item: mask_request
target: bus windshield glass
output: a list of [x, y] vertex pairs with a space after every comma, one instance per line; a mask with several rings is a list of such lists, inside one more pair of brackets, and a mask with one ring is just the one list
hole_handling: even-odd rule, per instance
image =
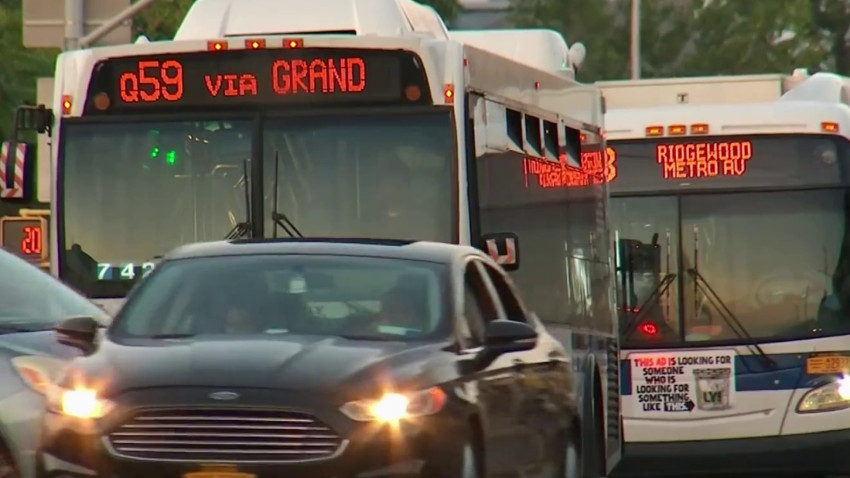
[[[274, 210], [284, 214], [306, 236], [411, 238], [450, 241], [452, 232], [453, 128], [449, 113], [432, 113], [315, 115], [311, 117], [265, 118], [261, 121], [233, 119], [118, 122], [64, 121], [60, 151], [60, 277], [91, 297], [124, 297], [132, 283], [155, 267], [157, 257], [184, 243], [224, 239], [238, 223], [247, 221], [246, 176], [250, 179], [256, 159], [262, 155], [265, 234], [270, 237], [276, 234], [270, 216]], [[255, 144], [256, 138], [263, 137], [263, 144]]]
[[[773, 338], [781, 339], [850, 333], [850, 241], [847, 236], [850, 201], [847, 188], [848, 142], [837, 136], [778, 136], [707, 138], [699, 140], [609, 142], [617, 156], [617, 177], [611, 184], [611, 223], [617, 245], [618, 300], [623, 341], [627, 344], [653, 344], [679, 342], [730, 341]], [[726, 155], [731, 154], [733, 142], [746, 160], [743, 173], [701, 177], [666, 178], [659, 150], [671, 151], [670, 144], [710, 144], [683, 150], [685, 166], [676, 166], [676, 170], [697, 171], [697, 159], [688, 164], [687, 156], [719, 155], [716, 144], [726, 142]], [[698, 166], [704, 171], [742, 171], [719, 160], [719, 166]]]

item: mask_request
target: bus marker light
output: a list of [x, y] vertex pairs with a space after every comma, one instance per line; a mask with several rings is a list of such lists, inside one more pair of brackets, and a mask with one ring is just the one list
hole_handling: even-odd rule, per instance
[[228, 45], [227, 42], [219, 41], [210, 41], [207, 43], [207, 47], [209, 51], [223, 51], [228, 49]]
[[670, 125], [668, 128], [668, 134], [673, 135], [684, 135], [687, 133], [687, 129], [685, 125]]
[[63, 115], [67, 115], [71, 114], [72, 106], [73, 106], [72, 97], [71, 95], [63, 95], [62, 104], [62, 109]]
[[840, 131], [839, 124], [834, 122], [822, 122], [821, 125], [821, 130], [824, 132], [834, 133], [838, 133]]
[[664, 127], [662, 126], [648, 126], [646, 129], [646, 136], [662, 136], [664, 133]]
[[708, 134], [708, 125], [704, 123], [698, 123], [696, 124], [692, 124], [691, 127], [691, 134]]
[[453, 103], [454, 99], [454, 91], [453, 84], [449, 83], [448, 83], [444, 85], [444, 98], [446, 103]]
[[266, 47], [266, 41], [263, 39], [245, 39], [245, 47], [248, 49], [261, 49]]
[[298, 48], [302, 48], [303, 46], [303, 39], [284, 39], [283, 42], [283, 47], [293, 49]]

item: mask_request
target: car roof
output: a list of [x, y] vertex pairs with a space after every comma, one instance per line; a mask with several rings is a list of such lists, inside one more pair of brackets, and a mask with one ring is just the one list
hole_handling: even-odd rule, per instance
[[247, 255], [282, 255], [291, 254], [340, 255], [406, 259], [448, 264], [458, 258], [472, 254], [481, 257], [488, 257], [478, 249], [468, 246], [434, 242], [378, 239], [320, 238], [287, 238], [283, 239], [264, 239], [206, 242], [184, 245], [173, 250], [164, 257], [164, 261], [205, 257], [217, 257]]

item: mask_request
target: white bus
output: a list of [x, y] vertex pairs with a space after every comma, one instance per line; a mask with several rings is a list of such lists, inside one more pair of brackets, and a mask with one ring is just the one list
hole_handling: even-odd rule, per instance
[[620, 313], [622, 410], [625, 442], [622, 475], [676, 473], [682, 470], [801, 473], [806, 476], [850, 472], [845, 455], [850, 439], [850, 385], [843, 382], [850, 366], [850, 284], [848, 218], [850, 168], [850, 109], [847, 102], [848, 79], [818, 72], [774, 100], [751, 104], [681, 105], [610, 110], [606, 115], [606, 130], [613, 168], [610, 207], [612, 230], [617, 245], [618, 303]]
[[[569, 50], [561, 37], [549, 56], [528, 54], [536, 45], [514, 55], [498, 54], [452, 37], [434, 10], [408, 0], [331, 0], [307, 3], [293, 0], [199, 0], [194, 3], [173, 40], [63, 52], [57, 60], [53, 116], [24, 108], [35, 116], [28, 124], [51, 134], [54, 186], [51, 208], [51, 267], [55, 275], [109, 308], [117, 307], [135, 282], [156, 266], [158, 256], [182, 243], [240, 237], [267, 238], [288, 236], [412, 238], [477, 245], [491, 252], [509, 270], [531, 306], [545, 322], [569, 326], [566, 342], [573, 352], [583, 425], [580, 463], [583, 478], [603, 476], [617, 463], [620, 453], [616, 317], [611, 245], [605, 224], [606, 186], [580, 170], [583, 135], [601, 145], [602, 103], [599, 89], [575, 82]], [[467, 280], [490, 282], [471, 268]], [[565, 178], [586, 184], [585, 188], [566, 188]]]

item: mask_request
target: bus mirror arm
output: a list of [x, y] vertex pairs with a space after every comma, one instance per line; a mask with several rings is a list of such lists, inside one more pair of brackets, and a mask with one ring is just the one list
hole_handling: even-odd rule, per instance
[[762, 360], [765, 366], [769, 368], [775, 368], [776, 364], [753, 339], [746, 329], [721, 299], [715, 291], [700, 273], [696, 269], [692, 268], [687, 271], [692, 277], [696, 286], [716, 308], [724, 320], [739, 337], [747, 339], [749, 342], [747, 346], [753, 354], [759, 356]]

